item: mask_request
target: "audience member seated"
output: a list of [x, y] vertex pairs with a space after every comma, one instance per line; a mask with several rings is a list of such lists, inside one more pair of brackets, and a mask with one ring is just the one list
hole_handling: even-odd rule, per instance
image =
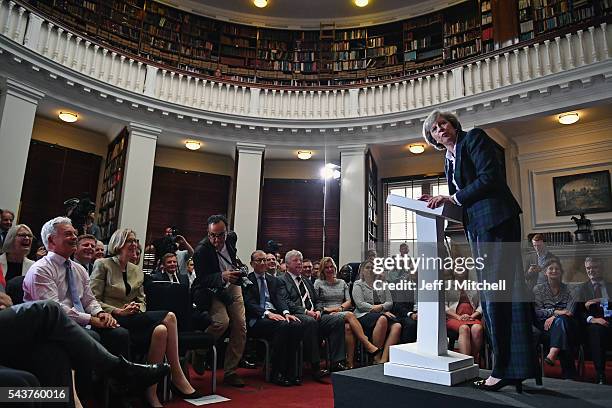
[[[468, 290], [451, 288], [445, 291], [446, 309], [447, 320], [446, 325], [448, 330], [453, 332], [458, 333], [459, 352], [466, 355], [473, 355], [475, 364], [479, 364], [479, 359], [483, 338], [483, 327], [481, 323], [482, 310], [478, 291], [469, 289]], [[456, 282], [463, 282], [468, 276], [468, 271], [459, 272], [456, 268], [453, 274]]]
[[[131, 392], [142, 389], [161, 380], [169, 371], [167, 364], [145, 365], [134, 364], [121, 357], [117, 357], [110, 353], [90, 336], [77, 324], [66, 316], [61, 306], [53, 301], [32, 302], [14, 306], [7, 304], [7, 299], [0, 294], [0, 329], [2, 333], [0, 337], [0, 383], [5, 386], [9, 385], [4, 380], [3, 372], [12, 371], [12, 377], [18, 376], [28, 381], [20, 386], [67, 387], [72, 391], [72, 369], [95, 370], [100, 373], [108, 375], [118, 388]], [[69, 406], [74, 406], [76, 395], [71, 391]]]
[[284, 282], [266, 272], [268, 268], [267, 264], [266, 253], [260, 250], [256, 250], [251, 255], [251, 265], [254, 271], [247, 276], [254, 285], [243, 286], [243, 294], [248, 324], [248, 333], [255, 338], [264, 338], [272, 342], [272, 381], [276, 384], [284, 386], [301, 385], [301, 379], [297, 376], [296, 365], [296, 355], [299, 344], [303, 336], [303, 328], [298, 318], [290, 314]]
[[543, 234], [535, 234], [532, 238], [532, 244], [535, 251], [534, 253], [527, 257], [527, 261], [528, 269], [525, 274], [525, 279], [529, 288], [533, 288], [537, 284], [541, 284], [546, 282], [546, 278], [544, 268], [545, 264], [551, 259], [555, 258], [557, 257], [547, 250], [545, 244]]
[[194, 263], [192, 258], [190, 258], [187, 263], [187, 276], [189, 283], [189, 287], [191, 287], [196, 277], [195, 268]]
[[129, 262], [135, 265], [140, 265], [141, 255], [142, 251], [142, 247], [140, 243], [138, 241], [136, 247], [133, 252], [130, 252], [130, 255], [128, 261]]
[[9, 210], [5, 209], [0, 209], [0, 252], [2, 252], [3, 245], [7, 234], [9, 230], [12, 226], [15, 217], [13, 212]]
[[99, 240], [97, 240], [96, 243], [96, 245], [94, 253], [94, 258], [96, 259], [100, 259], [105, 257], [105, 246], [103, 242]]
[[575, 301], [567, 285], [562, 282], [563, 270], [559, 260], [552, 258], [544, 266], [545, 275], [547, 279], [545, 283], [536, 285], [533, 290], [535, 300], [536, 326], [542, 333], [548, 333], [550, 349], [545, 359], [546, 364], [553, 366], [558, 357], [561, 362], [563, 378], [574, 378], [576, 374], [574, 359], [574, 351], [577, 345], [578, 333], [578, 326], [574, 316]]
[[[402, 325], [402, 332], [400, 338], [400, 344], [416, 342], [417, 336], [417, 320], [418, 316], [417, 309], [417, 290], [412, 290], [406, 289], [402, 290], [396, 289], [391, 292], [393, 303], [393, 307], [391, 311]], [[410, 258], [405, 268], [401, 268], [392, 270], [387, 274], [387, 281], [394, 283], [407, 282], [413, 282], [416, 286], [418, 281], [416, 272], [413, 268], [412, 260]], [[409, 255], [409, 248], [407, 243], [401, 243], [399, 247], [399, 256]]]
[[40, 245], [37, 249], [35, 253], [35, 258], [34, 260], [36, 261], [42, 258], [48, 254], [47, 250], [44, 245]]
[[313, 264], [312, 272], [311, 276], [315, 277], [313, 278], [315, 279], [310, 281], [314, 283], [315, 280], [319, 278], [321, 270], [321, 266], [319, 261], [315, 261]]
[[166, 281], [183, 284], [189, 286], [189, 278], [185, 275], [181, 274], [180, 276], [178, 273], [178, 264], [176, 255], [173, 253], [166, 253], [162, 258], [161, 269], [156, 272], [152, 274], [152, 279], [156, 281]]
[[266, 264], [267, 268], [266, 273], [271, 275], [273, 276], [277, 276], [278, 268], [279, 264], [278, 263], [275, 255], [271, 253], [267, 253], [266, 256]]
[[111, 314], [104, 311], [92, 293], [89, 283], [89, 276], [84, 268], [75, 261], [70, 260], [76, 249], [77, 235], [70, 219], [65, 217], [57, 217], [43, 224], [41, 238], [48, 251], [47, 255], [34, 263], [26, 275], [23, 283], [24, 301], [51, 300], [60, 303], [66, 314], [80, 325], [94, 330], [88, 330], [88, 334], [100, 341], [108, 350], [117, 355], [129, 356], [129, 332], [120, 326]]
[[[147, 353], [147, 361], [158, 364], [166, 357], [170, 363], [173, 393], [185, 398], [197, 398], [201, 396], [189, 383], [180, 366], [178, 351], [178, 343], [177, 322], [174, 313], [163, 311], [146, 311], [144, 288], [144, 275], [140, 267], [128, 261], [136, 251], [138, 244], [135, 232], [129, 229], [121, 229], [113, 233], [109, 242], [109, 254], [113, 257], [99, 260], [95, 264], [90, 283], [93, 292], [105, 311], [113, 315], [121, 326], [129, 330], [133, 348], [142, 353]], [[147, 389], [146, 398], [149, 405], [155, 407], [162, 407], [157, 395], [157, 384]]]
[[328, 338], [332, 370], [341, 370], [346, 367], [342, 364], [346, 357], [344, 333], [344, 320], [340, 314], [323, 314], [323, 308], [315, 308], [318, 298], [315, 290], [310, 280], [302, 277], [302, 261], [303, 257], [300, 251], [292, 250], [285, 254], [285, 262], [287, 266], [287, 272], [281, 276], [286, 285], [290, 312], [298, 317], [304, 326], [304, 336], [303, 340], [305, 360], [310, 362], [313, 373], [313, 378], [317, 381], [322, 381], [323, 377], [329, 373], [325, 370], [320, 370], [320, 342], [322, 338]]
[[[612, 348], [612, 333], [610, 311], [612, 307], [612, 283], [604, 280], [603, 266], [602, 261], [596, 258], [587, 257], [584, 262], [587, 275], [589, 279], [578, 286], [576, 290], [576, 295], [578, 303], [578, 309], [577, 318], [579, 318], [582, 325], [586, 325], [586, 331], [588, 342], [596, 372], [596, 382], [599, 384], [606, 384], [605, 368], [606, 364], [606, 351]], [[607, 312], [603, 307], [607, 302]]]
[[96, 213], [92, 212], [86, 217], [85, 218], [85, 223], [83, 227], [84, 229], [84, 235], [86, 234], [93, 235], [97, 241], [102, 239], [101, 229], [95, 222], [95, 214]]
[[2, 249], [2, 255], [0, 255], [0, 265], [3, 271], [5, 281], [8, 282], [15, 277], [20, 276], [25, 276], [27, 272], [35, 262], [26, 257], [30, 252], [33, 239], [33, 234], [29, 227], [23, 223], [9, 228]]
[[87, 271], [90, 276], [93, 269], [93, 264], [95, 260], [95, 253], [96, 239], [94, 235], [88, 234], [82, 234], [77, 239], [77, 248], [74, 255], [74, 260], [83, 266]]
[[336, 314], [343, 316], [345, 324], [345, 340], [347, 356], [347, 368], [354, 368], [355, 338], [363, 345], [367, 353], [374, 357], [382, 351], [382, 349], [371, 343], [365, 334], [361, 325], [355, 316], [351, 311], [352, 305], [348, 284], [343, 280], [337, 278], [337, 267], [334, 261], [331, 257], [323, 257], [320, 262], [322, 269], [319, 279], [316, 280], [314, 286], [317, 297], [317, 309], [322, 310], [324, 314]]
[[302, 264], [302, 276], [309, 279], [313, 285], [317, 279], [318, 279], [320, 274], [319, 273], [315, 274], [313, 274], [313, 262], [309, 259], [305, 259]]
[[207, 220], [208, 232], [207, 237], [199, 243], [193, 257], [196, 273], [196, 278], [192, 286], [193, 300], [199, 313], [208, 311], [212, 322], [206, 331], [214, 336], [217, 341], [225, 334], [226, 330], [230, 328], [229, 342], [226, 350], [224, 362], [224, 384], [242, 388], [245, 384], [236, 371], [243, 353], [246, 341], [246, 327], [244, 302], [239, 281], [241, 279], [236, 254], [237, 235], [233, 232], [228, 234], [228, 221], [223, 215], [213, 215]]
[[396, 316], [390, 312], [393, 306], [391, 294], [388, 288], [385, 290], [374, 290], [374, 281], [384, 279], [383, 274], [375, 274], [373, 270], [374, 266], [373, 261], [364, 261], [359, 268], [359, 280], [355, 281], [353, 288], [353, 299], [355, 303], [355, 309], [354, 313], [363, 327], [364, 331], [372, 341], [373, 344], [379, 348], [383, 348], [382, 356], [373, 358], [376, 364], [389, 361], [389, 346], [398, 344], [401, 333], [401, 325], [396, 318]]

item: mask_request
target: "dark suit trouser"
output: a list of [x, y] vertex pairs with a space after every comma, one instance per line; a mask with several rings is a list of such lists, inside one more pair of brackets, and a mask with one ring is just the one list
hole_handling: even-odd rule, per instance
[[412, 343], [417, 341], [417, 321], [412, 319], [411, 317], [402, 317], [397, 319], [401, 324], [402, 327], [400, 339], [400, 344]]
[[506, 221], [492, 229], [485, 232], [468, 231], [468, 236], [473, 256], [484, 258], [484, 268], [477, 270], [479, 281], [496, 282], [501, 279], [505, 279], [507, 288], [503, 294], [492, 291], [481, 291], [480, 295], [486, 329], [492, 346], [493, 362], [492, 376], [496, 378], [518, 379], [533, 378], [535, 371], [535, 352], [532, 337], [533, 304], [528, 302], [524, 285], [523, 270], [519, 243], [521, 242], [520, 220], [517, 216]]
[[[13, 369], [0, 366], [0, 387], [40, 387], [40, 384], [37, 378], [31, 373], [26, 371]], [[37, 408], [44, 405], [33, 402], [21, 402], [19, 403], [4, 403], [2, 407], [29, 408]]]
[[[612, 347], [612, 326], [607, 327], [597, 324], [591, 324], [593, 323], [587, 325], [587, 334], [593, 362], [598, 375], [605, 375], [606, 355], [606, 350]], [[609, 319], [608, 321], [612, 323]]]
[[543, 333], [547, 333], [549, 337], [549, 343], [550, 347], [555, 347], [561, 350], [559, 357], [564, 378], [573, 378], [576, 374], [576, 369], [574, 359], [574, 353], [577, 347], [578, 341], [578, 323], [574, 318], [565, 316], [557, 316], [548, 331], [544, 331], [544, 320], [536, 321], [536, 327]]
[[119, 327], [115, 328], [105, 328], [101, 329], [97, 328], [90, 329], [86, 329], [88, 333], [97, 341], [101, 343], [111, 354], [124, 356], [128, 361], [130, 358], [130, 344], [129, 331], [123, 327]]
[[259, 319], [248, 330], [249, 335], [256, 338], [263, 338], [272, 342], [272, 363], [273, 373], [279, 373], [286, 377], [294, 378], [296, 370], [295, 369], [296, 355], [298, 347], [303, 335], [303, 326], [298, 322], [276, 321], [265, 318]]
[[319, 321], [305, 314], [296, 315], [304, 325], [304, 332], [303, 336], [305, 360], [317, 365], [320, 364], [320, 339], [326, 337], [329, 339], [329, 345], [332, 363], [336, 363], [346, 359], [344, 317], [337, 314], [332, 315], [324, 313]]
[[[29, 354], [41, 355], [40, 361], [45, 360], [44, 366], [51, 366], [45, 361], [51, 356], [43, 355], [38, 352], [44, 344], [49, 344], [61, 349], [70, 362], [70, 367], [96, 368], [106, 372], [115, 366], [119, 361], [117, 357], [111, 354], [100, 344], [88, 335], [86, 331], [67, 316], [56, 302], [50, 301], [27, 302], [1, 311], [0, 312], [0, 363], [11, 367], [20, 368], [25, 356]], [[46, 385], [38, 375], [42, 385]]]

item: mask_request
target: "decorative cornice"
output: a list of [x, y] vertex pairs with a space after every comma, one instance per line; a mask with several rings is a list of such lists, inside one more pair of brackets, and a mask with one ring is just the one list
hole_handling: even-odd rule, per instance
[[157, 140], [159, 136], [162, 132], [162, 129], [157, 127], [152, 126], [140, 123], [130, 122], [128, 126], [128, 130], [130, 133], [130, 135], [137, 135], [141, 137]]
[[236, 143], [236, 150], [237, 150], [239, 154], [255, 154], [262, 155], [265, 150], [266, 145], [262, 144], [246, 143]]
[[33, 104], [37, 104], [45, 95], [45, 94], [37, 89], [17, 80], [8, 77], [6, 78], [2, 78], [1, 89], [2, 93], [5, 93], [16, 97]]

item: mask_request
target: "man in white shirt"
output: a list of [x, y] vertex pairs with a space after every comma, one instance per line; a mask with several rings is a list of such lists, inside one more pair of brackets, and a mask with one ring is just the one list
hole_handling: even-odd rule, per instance
[[90, 327], [96, 331], [87, 330], [91, 336], [101, 341], [108, 350], [117, 355], [129, 356], [129, 334], [127, 330], [119, 327], [117, 322], [110, 314], [105, 312], [95, 298], [89, 286], [89, 276], [85, 268], [75, 261], [69, 260], [76, 250], [77, 242], [77, 233], [70, 219], [65, 217], [56, 217], [43, 225], [41, 232], [42, 241], [48, 251], [47, 255], [34, 263], [27, 273], [23, 283], [24, 295], [24, 301], [52, 300], [60, 304], [68, 316], [80, 325], [86, 328]]

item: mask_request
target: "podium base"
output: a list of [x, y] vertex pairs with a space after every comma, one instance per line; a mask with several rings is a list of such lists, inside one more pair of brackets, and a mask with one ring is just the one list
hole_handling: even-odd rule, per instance
[[390, 376], [442, 385], [452, 386], [469, 380], [478, 376], [479, 369], [478, 365], [474, 364], [473, 357], [450, 351], [445, 355], [438, 356], [419, 353], [417, 347], [417, 343], [410, 343], [391, 347], [390, 354], [390, 362], [384, 364], [384, 374]]

